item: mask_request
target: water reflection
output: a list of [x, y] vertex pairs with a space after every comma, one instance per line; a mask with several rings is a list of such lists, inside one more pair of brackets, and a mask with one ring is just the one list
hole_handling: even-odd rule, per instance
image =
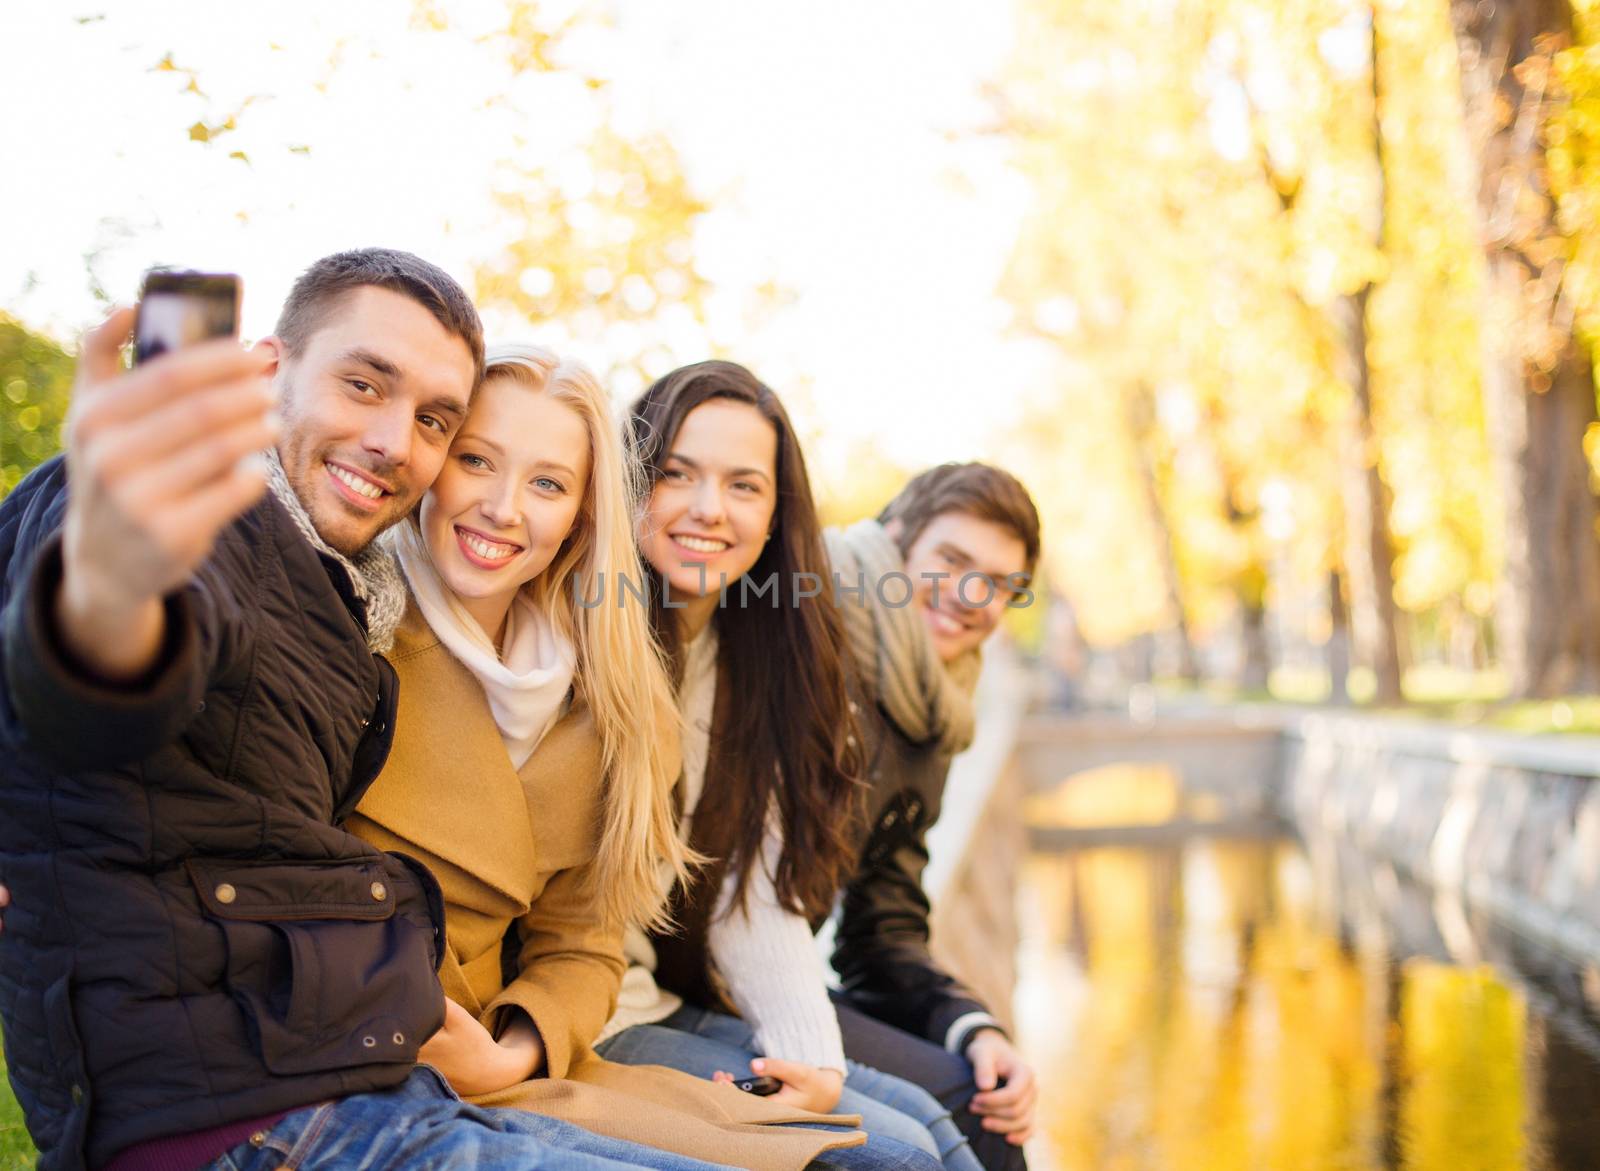
[[[1044, 1149], [1032, 1159], [1037, 1171], [1203, 1171], [1403, 1168], [1421, 1171], [1600, 1168], [1600, 1038], [1591, 995], [1600, 976], [1542, 956], [1460, 908], [1331, 843], [1198, 836], [1135, 846], [1104, 845], [1033, 855], [1025, 871], [1025, 938], [1018, 1022], [1044, 1068]], [[1106, 826], [1106, 800], [1079, 792], [1046, 807], [1059, 817], [1071, 805]], [[1148, 813], [1156, 787], [1146, 779], [1134, 786], [1140, 813]]]

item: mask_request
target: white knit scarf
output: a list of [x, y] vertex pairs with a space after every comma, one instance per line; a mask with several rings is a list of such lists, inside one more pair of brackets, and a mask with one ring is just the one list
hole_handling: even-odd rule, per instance
[[[914, 743], [934, 745], [951, 754], [969, 747], [975, 732], [973, 694], [982, 660], [976, 648], [947, 664], [941, 661], [914, 605], [888, 606], [879, 595], [878, 584], [890, 574], [906, 572], [900, 548], [876, 520], [864, 520], [847, 528], [826, 530], [825, 538], [832, 569], [852, 591], [840, 599], [851, 657], [866, 686], [904, 735]], [[904, 587], [889, 586], [883, 592], [897, 598]], [[860, 595], [853, 592], [859, 578], [864, 579], [865, 589]]]
[[375, 540], [352, 559], [332, 548], [319, 534], [309, 513], [291, 486], [276, 449], [265, 452], [269, 490], [293, 520], [298, 530], [315, 549], [336, 561], [348, 574], [353, 590], [365, 607], [366, 640], [370, 650], [376, 653], [386, 652], [392, 647], [394, 634], [404, 613], [405, 587], [392, 555]]
[[390, 539], [418, 608], [441, 643], [480, 681], [513, 766], [520, 769], [564, 710], [574, 676], [576, 657], [573, 645], [532, 602], [525, 591], [519, 591], [509, 611], [501, 651], [497, 652], [491, 637], [467, 611], [438, 575], [416, 523], [408, 519], [394, 528]]

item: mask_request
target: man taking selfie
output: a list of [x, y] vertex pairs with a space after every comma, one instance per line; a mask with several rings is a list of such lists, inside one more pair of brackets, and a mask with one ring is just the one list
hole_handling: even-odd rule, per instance
[[439, 470], [484, 368], [480, 323], [465, 293], [442, 271], [407, 253], [364, 249], [319, 260], [295, 284], [272, 336], [248, 352], [226, 339], [171, 350], [124, 373], [119, 358], [133, 315], [121, 310], [85, 339], [64, 454], [27, 477], [0, 506], [0, 881], [13, 895], [0, 938], [0, 997], [9, 1072], [45, 1168], [194, 1168], [227, 1155], [237, 1167], [455, 1166], [596, 1168], [655, 1164], [645, 1152], [536, 1115], [465, 1107], [415, 1057], [445, 1015], [436, 972], [444, 937], [439, 892], [425, 869], [337, 830], [387, 757], [395, 702], [394, 671], [380, 658], [404, 609], [404, 586], [373, 538], [412, 509]]

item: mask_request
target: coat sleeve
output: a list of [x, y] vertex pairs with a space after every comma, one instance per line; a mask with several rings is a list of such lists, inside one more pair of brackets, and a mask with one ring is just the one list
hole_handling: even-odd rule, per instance
[[930, 951], [929, 902], [921, 881], [928, 862], [926, 831], [933, 818], [924, 823], [907, 814], [904, 800], [891, 805], [893, 826], [880, 825], [870, 840], [861, 865], [843, 893], [839, 908], [832, 964], [841, 981], [841, 999], [856, 1010], [960, 1054], [978, 1028], [1000, 1028], [978, 996], [937, 964]]
[[590, 866], [558, 871], [509, 935], [505, 946], [516, 950], [515, 976], [486, 1009], [481, 1022], [497, 1036], [509, 1011], [519, 1009], [526, 1013], [538, 1031], [545, 1050], [548, 1077], [565, 1077], [574, 1059], [593, 1044], [615, 1008], [624, 969], [621, 926], [606, 926], [598, 922], [593, 891], [589, 884]]
[[221, 612], [198, 581], [164, 599], [165, 636], [156, 664], [141, 679], [127, 685], [112, 685], [95, 679], [74, 662], [62, 644], [54, 622], [54, 606], [63, 576], [61, 533], [67, 495], [63, 462], [41, 468], [34, 483], [20, 485], [7, 501], [0, 550], [6, 568], [0, 588], [0, 739], [10, 750], [28, 750], [59, 771], [113, 767], [144, 758], [177, 737], [197, 711], [206, 689], [210, 660], [221, 638]]

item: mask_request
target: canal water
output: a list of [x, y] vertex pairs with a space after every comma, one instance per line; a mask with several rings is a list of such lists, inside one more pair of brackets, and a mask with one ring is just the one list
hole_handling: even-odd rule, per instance
[[1120, 839], [1105, 827], [1161, 810], [1160, 785], [1105, 769], [1097, 798], [1074, 802], [1100, 824], [1084, 846], [1036, 850], [1025, 863], [1017, 1024], [1041, 1070], [1041, 1137], [1030, 1148], [1033, 1171], [1515, 1171], [1586, 1171], [1600, 1167], [1600, 967], [1566, 963], [1333, 841], [1304, 841], [1267, 824], [1165, 834], [1152, 816]]

